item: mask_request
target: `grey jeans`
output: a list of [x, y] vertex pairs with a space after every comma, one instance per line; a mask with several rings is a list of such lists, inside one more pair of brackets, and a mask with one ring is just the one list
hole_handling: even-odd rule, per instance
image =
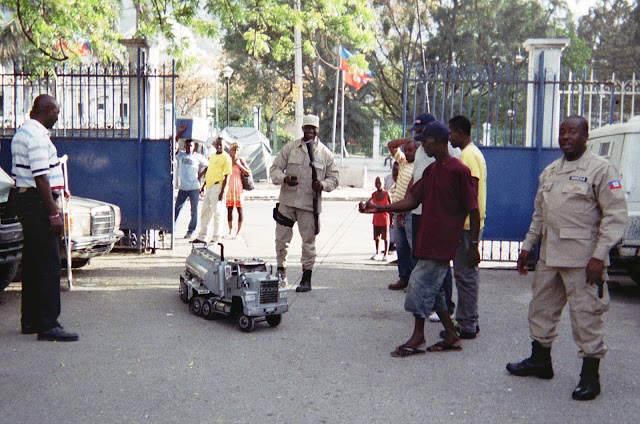
[[[476, 333], [476, 328], [478, 324], [478, 302], [479, 280], [479, 270], [477, 266], [473, 268], [469, 268], [467, 262], [467, 258], [471, 240], [471, 234], [469, 230], [464, 230], [461, 236], [461, 241], [458, 246], [454, 260], [454, 272], [455, 280], [458, 296], [458, 301], [456, 309], [456, 320], [461, 330], [473, 333]], [[482, 234], [482, 230], [480, 230], [480, 239]]]

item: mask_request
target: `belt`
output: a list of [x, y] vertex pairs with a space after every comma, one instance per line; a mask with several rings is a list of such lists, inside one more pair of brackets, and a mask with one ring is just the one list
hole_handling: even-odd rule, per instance
[[[29, 187], [21, 187], [19, 188], [18, 189], [18, 193], [33, 196], [35, 195], [39, 196], [39, 194], [37, 188]], [[58, 198], [59, 197], [58, 193], [54, 192], [51, 192], [54, 200]]]

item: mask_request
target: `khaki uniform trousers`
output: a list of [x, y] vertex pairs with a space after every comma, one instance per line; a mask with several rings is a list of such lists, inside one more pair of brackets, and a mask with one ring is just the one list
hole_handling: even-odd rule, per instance
[[586, 268], [572, 268], [548, 267], [545, 261], [541, 260], [537, 263], [534, 280], [532, 285], [533, 297], [529, 307], [529, 322], [531, 338], [537, 341], [546, 347], [550, 348], [557, 335], [557, 326], [560, 321], [563, 308], [568, 300], [570, 308], [570, 315], [574, 339], [579, 348], [579, 358], [589, 357], [603, 358], [607, 351], [604, 340], [604, 324], [603, 315], [609, 308], [610, 298], [607, 288], [603, 288], [603, 299], [598, 298], [598, 286], [586, 282]]
[[[301, 262], [303, 270], [312, 270], [314, 265], [316, 256], [315, 241], [315, 226], [313, 212], [280, 204], [278, 209], [281, 214], [297, 223], [302, 243], [302, 251]], [[287, 262], [288, 249], [293, 235], [293, 227], [289, 227], [276, 223], [276, 238], [275, 242], [276, 246], [277, 266], [286, 268]]]

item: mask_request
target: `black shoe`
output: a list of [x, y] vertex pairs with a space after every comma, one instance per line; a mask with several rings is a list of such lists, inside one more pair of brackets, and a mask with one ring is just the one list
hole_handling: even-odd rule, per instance
[[600, 360], [597, 358], [590, 358], [588, 357], [583, 359], [583, 364], [580, 382], [572, 394], [572, 399], [583, 401], [593, 400], [600, 394], [601, 390], [599, 379], [599, 374], [598, 369]]
[[389, 290], [403, 290], [407, 288], [408, 285], [409, 284], [404, 281], [400, 279], [397, 282], [388, 286]]
[[34, 334], [38, 332], [36, 328], [30, 325], [22, 325], [21, 329], [21, 333], [24, 334]]
[[[455, 328], [457, 336], [461, 339], [475, 339], [479, 331], [479, 327], [476, 327], [477, 332], [470, 332], [465, 330], [461, 330], [457, 325]], [[439, 334], [442, 339], [446, 338], [447, 332], [446, 330], [442, 330]]]
[[554, 377], [550, 352], [551, 348], [545, 348], [538, 341], [533, 341], [532, 346], [532, 353], [530, 357], [518, 363], [508, 363], [506, 367], [509, 373], [518, 376], [534, 376], [543, 379], [550, 379]]
[[57, 341], [66, 342], [77, 341], [79, 338], [76, 333], [70, 333], [64, 330], [62, 326], [58, 326], [43, 332], [38, 332], [37, 340], [44, 341]]
[[312, 270], [303, 270], [303, 274], [302, 279], [300, 285], [296, 288], [296, 292], [307, 292], [311, 291], [311, 280]]

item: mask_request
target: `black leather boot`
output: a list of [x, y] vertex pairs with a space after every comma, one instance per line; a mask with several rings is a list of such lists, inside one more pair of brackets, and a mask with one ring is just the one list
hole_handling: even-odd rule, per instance
[[593, 400], [600, 394], [601, 390], [599, 379], [599, 368], [600, 358], [584, 357], [580, 382], [572, 394], [572, 398], [575, 400]]
[[303, 270], [303, 274], [302, 279], [300, 285], [296, 288], [296, 292], [307, 292], [311, 290], [311, 282], [312, 270]]
[[506, 369], [512, 374], [518, 376], [533, 376], [544, 379], [550, 379], [554, 377], [550, 352], [551, 348], [546, 348], [536, 341], [532, 341], [532, 353], [530, 357], [518, 363], [508, 363]]

